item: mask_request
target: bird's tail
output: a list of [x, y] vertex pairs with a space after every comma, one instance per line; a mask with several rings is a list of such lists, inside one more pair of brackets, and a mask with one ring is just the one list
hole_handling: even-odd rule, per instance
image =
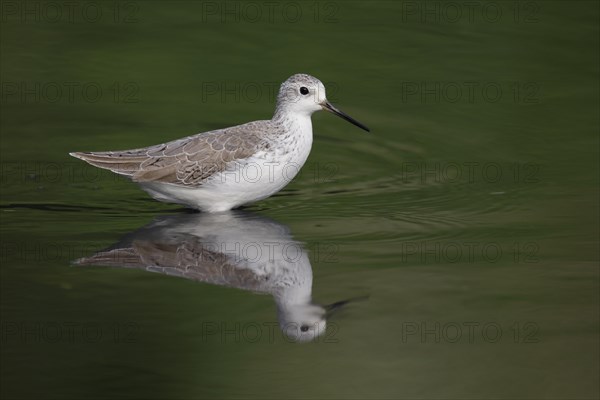
[[121, 175], [131, 176], [140, 170], [141, 164], [148, 158], [146, 154], [137, 154], [134, 152], [131, 151], [127, 152], [74, 152], [68, 153], [72, 156], [81, 159], [94, 166], [101, 168], [106, 169]]

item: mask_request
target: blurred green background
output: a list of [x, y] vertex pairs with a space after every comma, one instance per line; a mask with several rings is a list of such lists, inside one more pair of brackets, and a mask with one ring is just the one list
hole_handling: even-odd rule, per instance
[[[1, 395], [10, 398], [598, 398], [598, 361], [599, 3], [594, 1], [494, 1], [490, 2], [340, 1], [241, 2], [183, 1], [80, 2], [2, 1], [0, 36], [1, 112], [1, 298], [2, 330]], [[313, 74], [326, 84], [329, 99], [373, 130], [370, 135], [324, 112], [313, 116], [315, 138], [312, 153], [301, 174], [278, 195], [247, 208], [287, 226], [312, 255], [314, 301], [325, 303], [370, 293], [369, 301], [352, 304], [331, 323], [329, 339], [303, 345], [262, 338], [256, 343], [226, 335], [203, 336], [202, 323], [210, 320], [233, 330], [236, 324], [276, 321], [271, 297], [137, 271], [74, 268], [69, 262], [104, 248], [159, 215], [184, 212], [176, 206], [155, 202], [133, 184], [68, 157], [68, 152], [142, 147], [213, 129], [271, 117], [277, 85], [293, 73]], [[66, 338], [64, 326], [100, 326], [104, 335], [100, 341]], [[477, 330], [471, 341], [465, 324], [500, 326], [502, 336], [494, 341]], [[53, 323], [62, 327], [60, 341], [43, 337]], [[457, 325], [463, 330], [455, 343], [446, 327]], [[115, 329], [132, 340], [115, 340]]]

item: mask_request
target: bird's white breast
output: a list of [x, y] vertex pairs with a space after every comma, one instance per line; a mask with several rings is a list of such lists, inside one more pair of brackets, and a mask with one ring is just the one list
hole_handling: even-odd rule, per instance
[[285, 132], [270, 141], [270, 145], [268, 149], [260, 151], [248, 158], [231, 164], [227, 170], [215, 175], [211, 181], [220, 192], [239, 199], [239, 205], [263, 199], [277, 192], [287, 185], [299, 172], [309, 156], [312, 145], [312, 125], [309, 117], [287, 122]]

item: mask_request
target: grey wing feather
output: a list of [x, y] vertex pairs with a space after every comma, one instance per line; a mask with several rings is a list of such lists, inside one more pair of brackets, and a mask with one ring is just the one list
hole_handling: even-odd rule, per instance
[[228, 164], [236, 160], [248, 158], [257, 151], [268, 148], [269, 144], [266, 133], [272, 129], [270, 121], [256, 121], [250, 123], [219, 130], [206, 132], [170, 142], [149, 147], [124, 151], [92, 152], [87, 153], [79, 152], [69, 154], [100, 168], [108, 169], [116, 173], [128, 176], [138, 182], [158, 182], [192, 186], [197, 185], [215, 173], [225, 170]]

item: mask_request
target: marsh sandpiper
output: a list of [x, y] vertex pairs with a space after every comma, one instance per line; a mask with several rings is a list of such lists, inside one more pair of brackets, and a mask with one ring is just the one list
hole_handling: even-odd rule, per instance
[[315, 111], [326, 110], [367, 131], [367, 127], [336, 108], [327, 99], [324, 85], [316, 78], [306, 74], [295, 74], [282, 83], [277, 98], [275, 113], [272, 119], [251, 122], [236, 126], [201, 133], [158, 145], [130, 150], [97, 152], [74, 152], [69, 154], [93, 165], [128, 177], [137, 183], [156, 200], [178, 204], [208, 212], [225, 211], [266, 198], [280, 191], [299, 171], [307, 159], [311, 149], [313, 137], [311, 116]]

